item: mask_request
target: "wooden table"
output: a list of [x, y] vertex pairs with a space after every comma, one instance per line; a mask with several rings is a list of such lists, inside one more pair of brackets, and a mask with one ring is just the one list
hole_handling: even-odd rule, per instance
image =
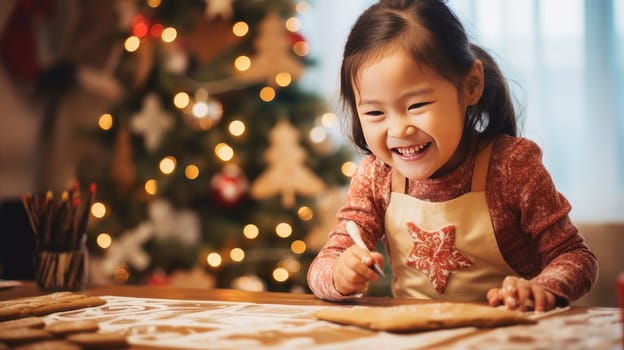
[[[144, 349], [156, 345], [167, 348], [266, 349], [378, 349], [384, 346], [389, 349], [579, 349], [622, 349], [622, 330], [621, 311], [616, 308], [593, 308], [575, 307], [540, 318], [537, 324], [485, 329], [466, 327], [457, 329], [405, 334], [378, 332], [316, 320], [311, 316], [313, 311], [326, 307], [387, 306], [423, 302], [413, 299], [364, 297], [350, 304], [339, 304], [322, 301], [309, 294], [254, 292], [225, 289], [195, 289], [120, 285], [92, 286], [78, 293], [106, 298], [107, 304], [101, 307], [66, 312], [47, 316], [47, 320], [95, 318], [101, 320], [101, 330], [131, 329], [129, 339], [132, 349]], [[45, 294], [31, 282], [26, 281], [20, 286], [0, 291], [0, 301]]]

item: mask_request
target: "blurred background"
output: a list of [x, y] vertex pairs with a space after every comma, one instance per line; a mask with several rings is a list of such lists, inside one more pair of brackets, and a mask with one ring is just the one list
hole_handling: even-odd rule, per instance
[[[52, 192], [57, 196], [75, 184], [84, 190], [93, 182], [98, 188], [87, 231], [93, 283], [127, 283], [307, 292], [305, 277], [307, 266], [335, 223], [334, 217], [359, 156], [339, 130], [343, 113], [338, 97], [338, 73], [343, 43], [354, 20], [373, 0], [119, 0], [107, 2], [80, 0], [5, 0], [0, 3], [0, 247], [0, 278], [32, 278], [32, 234], [20, 200], [23, 194]], [[624, 269], [624, 259], [619, 251], [624, 241], [624, 0], [545, 0], [525, 1], [495, 0], [453, 0], [448, 2], [463, 22], [472, 40], [493, 54], [510, 81], [522, 120], [522, 133], [542, 146], [544, 161], [559, 189], [574, 205], [571, 216], [601, 260], [600, 279], [593, 292], [579, 303], [615, 306], [615, 275]], [[380, 284], [370, 290], [377, 295], [388, 295], [388, 285]]]

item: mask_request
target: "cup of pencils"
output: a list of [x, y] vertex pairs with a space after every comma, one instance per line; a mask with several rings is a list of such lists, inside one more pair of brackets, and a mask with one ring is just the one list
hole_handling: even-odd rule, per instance
[[44, 194], [24, 194], [22, 200], [35, 236], [34, 268], [35, 274], [35, 281], [40, 289], [46, 291], [64, 291], [81, 290], [85, 288], [88, 281], [88, 265], [89, 255], [86, 243], [87, 239], [86, 228], [90, 213], [90, 208], [95, 197], [96, 187], [95, 183], [91, 183], [86, 193], [81, 193], [77, 184], [59, 194], [49, 190]]

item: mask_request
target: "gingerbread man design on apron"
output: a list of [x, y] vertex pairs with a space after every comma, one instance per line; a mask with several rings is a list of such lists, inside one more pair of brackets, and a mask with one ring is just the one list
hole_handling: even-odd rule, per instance
[[485, 301], [487, 290], [499, 286], [506, 275], [517, 275], [505, 261], [499, 249], [491, 221], [485, 194], [485, 187], [490, 154], [494, 142], [490, 142], [486, 147], [480, 150], [476, 157], [473, 172], [471, 192], [445, 202], [428, 202], [406, 194], [406, 178], [393, 170], [392, 191], [385, 218], [386, 232], [386, 247], [393, 272], [392, 291], [395, 296], [462, 301]]

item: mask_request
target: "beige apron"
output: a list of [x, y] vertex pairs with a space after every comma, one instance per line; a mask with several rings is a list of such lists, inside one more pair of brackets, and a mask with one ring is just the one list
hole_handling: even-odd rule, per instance
[[439, 299], [459, 301], [485, 301], [487, 292], [490, 288], [499, 287], [504, 277], [508, 275], [516, 275], [501, 255], [490, 218], [485, 193], [485, 186], [489, 159], [493, 141], [488, 146], [480, 151], [476, 157], [471, 188], [471, 192], [445, 202], [428, 202], [405, 194], [406, 188], [406, 179], [399, 172], [393, 171], [392, 191], [385, 218], [386, 232], [386, 246], [393, 273], [392, 291], [395, 296]]

